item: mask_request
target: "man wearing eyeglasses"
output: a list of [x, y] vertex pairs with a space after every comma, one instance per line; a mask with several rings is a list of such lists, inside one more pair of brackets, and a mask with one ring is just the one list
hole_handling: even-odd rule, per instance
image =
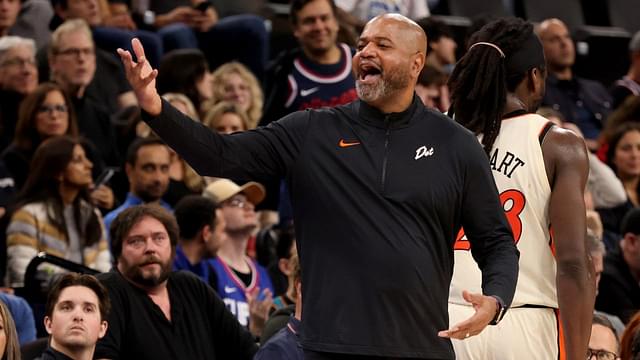
[[0, 122], [1, 126], [0, 135], [0, 151], [7, 147], [13, 139], [15, 128], [18, 118], [18, 111], [19, 105], [24, 97], [34, 91], [38, 83], [38, 71], [35, 65], [35, 53], [36, 49], [34, 40], [13, 36], [0, 37]]
[[135, 359], [139, 360], [154, 359], [228, 359], [251, 360], [257, 349], [252, 337], [236, 320], [213, 290], [194, 274], [185, 271], [173, 272], [172, 268], [179, 232], [175, 218], [167, 211], [156, 205], [141, 205], [126, 209], [116, 217], [110, 228], [112, 251], [115, 261], [115, 268], [109, 273], [100, 274], [98, 278], [108, 290], [112, 306], [108, 321], [109, 327], [105, 336], [97, 343], [94, 359]]
[[[87, 88], [93, 79], [96, 72], [96, 59], [95, 46], [88, 25], [82, 20], [69, 20], [54, 31], [48, 55], [49, 66], [52, 80], [60, 85], [72, 98], [80, 132], [95, 145], [102, 161], [108, 166], [121, 166], [120, 157], [116, 145], [115, 131], [111, 124], [109, 114], [102, 104], [95, 101], [87, 96]], [[95, 164], [97, 159], [91, 159]]]
[[595, 314], [593, 320], [592, 327], [588, 350], [586, 356], [586, 360], [615, 360], [619, 359], [619, 342], [614, 328], [610, 321], [605, 316]]
[[212, 199], [218, 204], [225, 222], [225, 234], [227, 239], [220, 247], [215, 258], [210, 261], [216, 276], [209, 276], [209, 282], [223, 300], [229, 309], [237, 318], [241, 325], [248, 327], [253, 335], [260, 336], [272, 304], [273, 285], [266, 269], [246, 255], [246, 248], [249, 241], [258, 225], [255, 208], [265, 197], [265, 190], [261, 184], [252, 181], [240, 187], [229, 179], [221, 179], [210, 184], [206, 189], [204, 195]]

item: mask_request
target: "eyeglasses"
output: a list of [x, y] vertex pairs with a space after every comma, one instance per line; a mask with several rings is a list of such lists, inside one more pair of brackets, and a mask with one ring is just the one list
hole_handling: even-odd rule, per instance
[[223, 204], [230, 207], [236, 207], [242, 209], [249, 207], [249, 205], [253, 206], [253, 204], [246, 200], [236, 198], [228, 201]]
[[56, 52], [56, 54], [65, 56], [69, 56], [78, 57], [82, 54], [86, 57], [94, 56], [95, 54], [94, 48], [67, 48], [69, 49], [60, 50]]
[[3, 67], [18, 66], [22, 67], [26, 65], [31, 66], [35, 66], [36, 62], [34, 58], [27, 58], [29, 59], [21, 58], [12, 58], [14, 59], [9, 59], [5, 61], [1, 64]]
[[597, 350], [589, 348], [586, 355], [586, 360], [590, 360], [595, 356], [597, 360], [614, 360], [618, 359], [618, 357], [615, 353], [604, 350]]
[[39, 106], [37, 110], [40, 113], [44, 113], [53, 114], [54, 111], [57, 111], [59, 113], [67, 113], [68, 109], [66, 105], [62, 104], [50, 105], [46, 105], [42, 104], [44, 105]]

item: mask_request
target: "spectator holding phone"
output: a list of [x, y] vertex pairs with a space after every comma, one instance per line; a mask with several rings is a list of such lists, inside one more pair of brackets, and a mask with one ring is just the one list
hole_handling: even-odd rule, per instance
[[[41, 251], [79, 263], [103, 272], [111, 269], [111, 258], [108, 248], [102, 218], [97, 208], [91, 203], [89, 189], [93, 181], [91, 176], [92, 162], [87, 159], [84, 149], [77, 138], [69, 136], [56, 136], [46, 140], [39, 146], [34, 155], [29, 175], [19, 197], [7, 231], [7, 257], [9, 285], [13, 287], [23, 286], [25, 271], [30, 261]], [[60, 272], [59, 268], [52, 266], [43, 269], [48, 274]]]
[[[62, 135], [78, 136], [78, 127], [75, 112], [70, 98], [59, 85], [52, 83], [43, 83], [21, 103], [15, 136], [11, 145], [2, 153], [1, 157], [14, 180], [16, 189], [21, 189], [27, 178], [31, 161], [35, 151], [42, 142], [50, 137]], [[91, 196], [92, 203], [100, 208], [111, 209], [114, 204], [114, 198], [112, 190], [104, 184], [100, 186], [96, 185], [92, 187]], [[97, 155], [93, 145], [87, 140], [82, 140], [90, 150], [89, 157], [95, 159]]]

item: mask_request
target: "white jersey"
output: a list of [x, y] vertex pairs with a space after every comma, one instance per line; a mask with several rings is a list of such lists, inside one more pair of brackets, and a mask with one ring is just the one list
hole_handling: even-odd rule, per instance
[[[505, 212], [512, 229], [516, 244], [520, 252], [518, 281], [513, 301], [511, 306], [536, 305], [557, 308], [556, 275], [556, 266], [550, 234], [550, 223], [548, 213], [551, 190], [547, 176], [540, 142], [541, 134], [548, 129], [548, 120], [536, 114], [527, 114], [502, 120], [500, 132], [493, 146], [490, 157], [490, 164]], [[481, 273], [469, 250], [470, 243], [461, 232], [455, 242], [455, 266], [451, 284], [449, 302], [457, 304], [468, 304], [462, 297], [462, 291], [467, 290], [474, 293], [481, 293]]]

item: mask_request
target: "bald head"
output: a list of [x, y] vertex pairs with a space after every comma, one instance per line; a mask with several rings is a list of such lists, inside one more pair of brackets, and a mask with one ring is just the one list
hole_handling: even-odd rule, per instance
[[536, 32], [542, 42], [547, 63], [550, 71], [560, 78], [570, 77], [571, 68], [575, 61], [575, 48], [568, 29], [564, 22], [556, 18], [543, 20], [536, 28]]
[[426, 53], [427, 41], [427, 37], [423, 29], [414, 21], [400, 14], [392, 13], [380, 15], [372, 19], [367, 23], [362, 33], [366, 32], [367, 27], [371, 26], [375, 23], [379, 23], [384, 26], [389, 26], [394, 28], [393, 32], [397, 35], [397, 42], [412, 53], [420, 52], [424, 54]]
[[536, 26], [535, 30], [538, 36], [542, 36], [542, 34], [546, 34], [555, 27], [559, 27], [562, 28], [567, 29], [567, 27], [565, 23], [561, 20], [557, 18], [551, 18], [549, 19], [543, 20], [541, 23]]
[[357, 50], [353, 60], [353, 68], [356, 79], [356, 89], [360, 99], [386, 113], [403, 111], [410, 104], [413, 99], [415, 85], [420, 72], [424, 66], [426, 49], [426, 36], [421, 27], [406, 17], [396, 14], [386, 14], [376, 17], [367, 23], [358, 41]]

